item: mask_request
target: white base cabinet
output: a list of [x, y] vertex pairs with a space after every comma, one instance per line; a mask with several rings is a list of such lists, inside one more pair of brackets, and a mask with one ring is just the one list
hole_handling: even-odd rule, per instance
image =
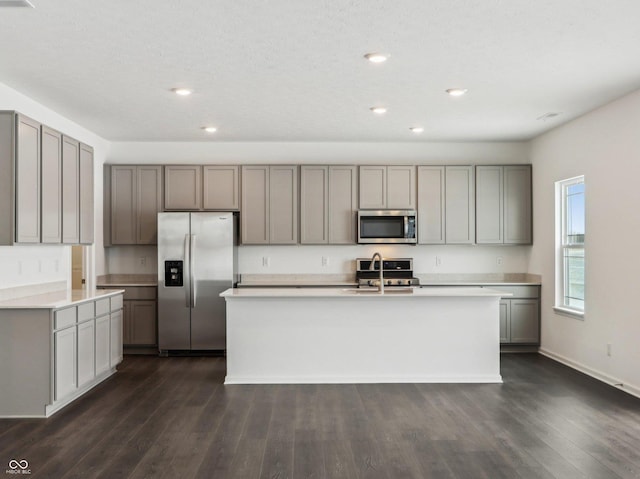
[[0, 308], [0, 384], [7, 385], [0, 396], [0, 417], [47, 417], [81, 396], [96, 385], [113, 374], [117, 365], [122, 361], [122, 317], [123, 295], [100, 292], [96, 297], [57, 309], [45, 308]]

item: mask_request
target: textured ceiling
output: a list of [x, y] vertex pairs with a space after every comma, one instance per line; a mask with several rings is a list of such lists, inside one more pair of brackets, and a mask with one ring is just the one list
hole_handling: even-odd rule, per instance
[[[525, 140], [640, 87], [639, 32], [640, 1], [633, 0], [341, 0], [31, 0], [37, 8], [0, 8], [0, 81], [51, 108], [109, 140], [234, 141], [384, 141]], [[363, 60], [364, 53], [377, 51], [391, 54], [387, 63], [375, 65]], [[178, 85], [195, 89], [193, 96], [181, 98], [169, 91]], [[452, 99], [443, 90], [453, 87], [468, 88], [467, 96]], [[368, 109], [376, 104], [388, 107], [388, 114], [378, 117]], [[200, 128], [207, 124], [218, 126], [218, 132], [208, 136]], [[424, 126], [424, 134], [415, 135], [408, 130], [412, 125]], [[562, 113], [553, 119], [536, 119], [550, 112]]]

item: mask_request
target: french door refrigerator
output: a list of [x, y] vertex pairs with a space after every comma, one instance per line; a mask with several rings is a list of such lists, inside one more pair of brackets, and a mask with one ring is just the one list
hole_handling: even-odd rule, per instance
[[158, 339], [160, 355], [167, 355], [171, 352], [224, 351], [226, 346], [226, 312], [224, 299], [219, 297], [219, 293], [237, 284], [237, 216], [229, 212], [172, 212], [158, 214]]

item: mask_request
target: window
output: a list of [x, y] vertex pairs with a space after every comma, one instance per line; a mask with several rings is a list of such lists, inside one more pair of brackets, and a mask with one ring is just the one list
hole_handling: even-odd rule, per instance
[[585, 193], [584, 175], [555, 183], [556, 185], [557, 223], [556, 222], [557, 248], [556, 271], [556, 308], [562, 312], [566, 312], [580, 316], [584, 315], [585, 305]]

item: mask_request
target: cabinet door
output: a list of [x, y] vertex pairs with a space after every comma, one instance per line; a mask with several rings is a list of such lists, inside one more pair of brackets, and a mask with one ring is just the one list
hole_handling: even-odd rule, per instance
[[206, 210], [219, 210], [226, 211], [239, 209], [239, 170], [238, 166], [203, 166], [203, 208]]
[[123, 315], [121, 309], [110, 314], [110, 366], [114, 367], [122, 361], [123, 349]]
[[78, 325], [77, 329], [78, 339], [78, 387], [81, 387], [91, 381], [95, 378], [95, 364], [96, 360], [95, 349], [95, 320], [93, 319]]
[[55, 384], [54, 388], [56, 401], [61, 399], [74, 392], [77, 388], [77, 372], [76, 368], [77, 362], [77, 331], [76, 326], [74, 326], [54, 333], [55, 363]]
[[42, 174], [41, 203], [42, 220], [41, 225], [42, 243], [61, 243], [62, 239], [62, 134], [42, 125], [42, 141], [41, 170]]
[[269, 174], [269, 240], [270, 244], [296, 244], [298, 241], [298, 171], [296, 166], [271, 166]]
[[95, 319], [95, 363], [96, 375], [99, 375], [109, 370], [110, 366], [110, 315], [105, 315]]
[[136, 244], [136, 181], [137, 170], [135, 166], [119, 166], [113, 165], [111, 168], [111, 243], [114, 245]]
[[418, 168], [418, 242], [421, 244], [445, 244], [445, 166], [422, 166]]
[[136, 345], [157, 345], [157, 322], [156, 301], [131, 301], [130, 319], [131, 325], [131, 334], [129, 344]]
[[122, 339], [123, 345], [129, 345], [132, 343], [131, 328], [132, 330], [131, 321], [132, 313], [131, 315], [132, 305], [133, 301], [124, 301], [122, 311], [123, 315], [122, 328]]
[[475, 237], [474, 190], [473, 167], [469, 166], [447, 166], [445, 170], [445, 239], [447, 244], [470, 244], [474, 243]]
[[328, 218], [329, 244], [356, 244], [356, 221], [357, 199], [357, 170], [355, 166], [329, 166], [329, 177], [328, 206]]
[[191, 166], [166, 166], [164, 170], [165, 178], [165, 199], [164, 210], [198, 210], [202, 209], [202, 166], [193, 165]]
[[80, 202], [79, 206], [80, 216], [80, 244], [92, 244], [94, 241], [94, 155], [93, 148], [87, 145], [81, 144], [79, 161], [80, 167], [80, 185]]
[[243, 244], [269, 244], [269, 166], [242, 166], [242, 191], [241, 238]]
[[416, 210], [416, 191], [415, 166], [387, 166], [387, 208], [394, 209], [407, 209]]
[[476, 242], [479, 244], [500, 244], [504, 242], [503, 221], [503, 209], [504, 205], [503, 184], [503, 166], [477, 166], [475, 171], [476, 179]]
[[63, 238], [62, 242], [68, 244], [78, 244], [80, 240], [80, 218], [79, 197], [80, 173], [79, 169], [80, 149], [80, 145], [78, 141], [63, 135], [62, 158], [62, 231]]
[[387, 168], [384, 166], [360, 166], [359, 171], [359, 209], [382, 209], [387, 207]]
[[328, 209], [329, 187], [329, 168], [325, 166], [301, 166], [300, 203], [300, 225], [301, 243], [306, 244], [320, 244], [327, 243], [329, 238], [328, 227], [329, 229], [329, 213]]
[[157, 244], [157, 213], [162, 210], [162, 166], [138, 166], [136, 169], [136, 182], [135, 186], [136, 194], [136, 239], [135, 244]]
[[40, 124], [22, 115], [16, 115], [17, 126], [16, 151], [16, 167], [15, 171], [16, 179], [15, 185], [16, 191], [16, 203], [15, 207], [16, 221], [16, 243], [40, 243], [40, 159], [41, 155]]
[[531, 177], [531, 165], [513, 165], [504, 167], [504, 242], [510, 244], [531, 244], [533, 240], [532, 235], [532, 200]]
[[500, 343], [510, 343], [510, 300], [501, 300], [499, 304], [499, 308], [500, 334]]
[[511, 343], [524, 343], [539, 344], [539, 300], [535, 299], [512, 299], [511, 304], [510, 318], [511, 317], [510, 325]]

